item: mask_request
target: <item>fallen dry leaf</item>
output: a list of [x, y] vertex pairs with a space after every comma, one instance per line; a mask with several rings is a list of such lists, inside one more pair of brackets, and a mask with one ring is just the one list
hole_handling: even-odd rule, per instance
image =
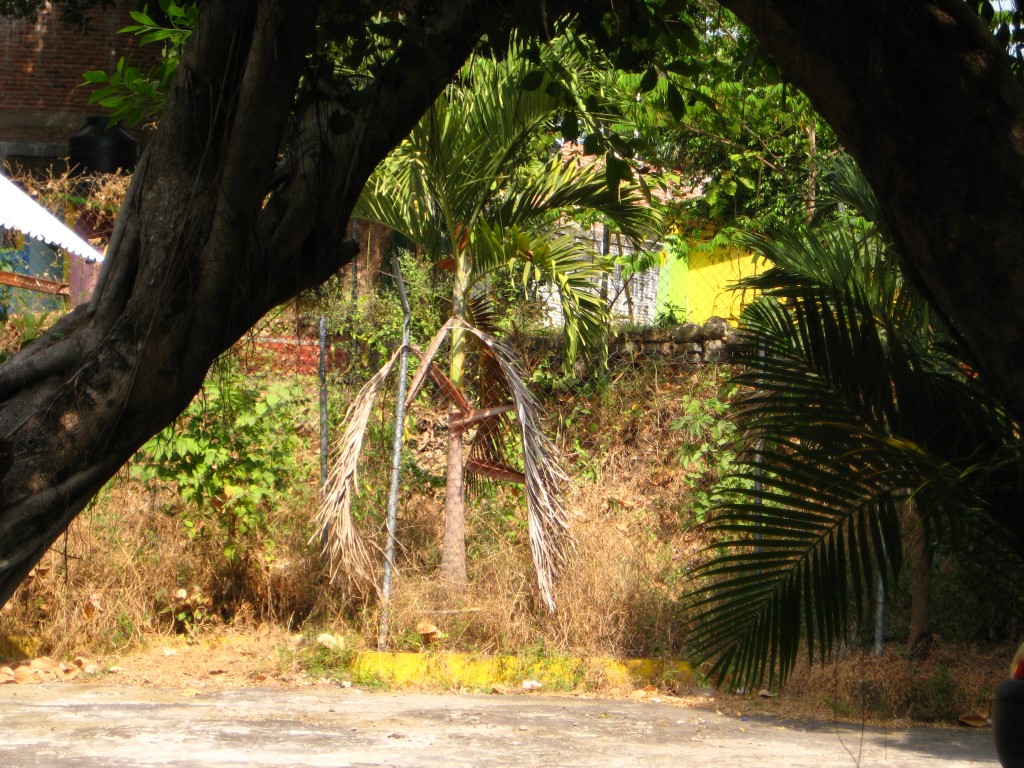
[[73, 659], [73, 665], [80, 669], [83, 674], [88, 675], [96, 674], [99, 670], [99, 667], [93, 662], [83, 657], [80, 656]]
[[961, 724], [971, 727], [989, 727], [989, 722], [987, 718], [977, 713], [968, 713], [960, 716], [958, 719]]
[[445, 636], [437, 626], [427, 621], [421, 621], [416, 625], [415, 630], [417, 634], [421, 635], [423, 642], [428, 645], [439, 639], [443, 639]]
[[48, 672], [53, 672], [60, 668], [56, 661], [49, 657], [44, 656], [31, 660], [29, 665], [31, 669]]
[[21, 684], [34, 684], [42, 682], [32, 669], [26, 666], [22, 666], [14, 669], [14, 678], [16, 683]]

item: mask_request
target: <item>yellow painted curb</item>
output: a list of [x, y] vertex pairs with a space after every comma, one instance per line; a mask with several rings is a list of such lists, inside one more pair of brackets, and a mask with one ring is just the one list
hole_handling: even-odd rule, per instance
[[645, 659], [622, 660], [600, 657], [534, 656], [490, 656], [461, 653], [428, 652], [416, 653], [363, 651], [352, 654], [348, 667], [356, 683], [402, 686], [487, 689], [497, 684], [519, 687], [525, 679], [542, 683], [548, 690], [572, 690], [582, 685], [587, 688], [671, 685], [693, 681], [693, 667], [686, 661]]
[[26, 636], [6, 635], [0, 635], [0, 659], [13, 660], [20, 660], [30, 658], [37, 657], [40, 643], [38, 639]]

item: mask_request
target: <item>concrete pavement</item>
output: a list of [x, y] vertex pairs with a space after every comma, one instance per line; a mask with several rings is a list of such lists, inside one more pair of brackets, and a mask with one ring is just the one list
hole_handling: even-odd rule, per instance
[[741, 718], [662, 703], [520, 695], [515, 696], [399, 693], [376, 694], [353, 689], [317, 688], [294, 690], [251, 688], [208, 692], [118, 687], [95, 684], [0, 686], [0, 766], [7, 768], [98, 768], [140, 766], [247, 768], [254, 766], [518, 766], [606, 766], [610, 768], [681, 766], [812, 768], [964, 766], [998, 766], [989, 730], [919, 728], [887, 730], [857, 726]]

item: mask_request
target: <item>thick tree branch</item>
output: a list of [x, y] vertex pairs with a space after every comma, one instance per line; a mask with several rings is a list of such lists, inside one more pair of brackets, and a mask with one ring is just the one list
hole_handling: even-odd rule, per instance
[[292, 112], [299, 79], [312, 38], [317, 3], [310, 0], [209, 0], [200, 6], [200, 20], [169, 93], [161, 125], [134, 180], [95, 300], [61, 323], [64, 336], [18, 354], [0, 370], [0, 578], [1, 605], [49, 545], [133, 452], [182, 410], [198, 390], [211, 362], [274, 305], [327, 278], [356, 252], [354, 244], [342, 242], [345, 224], [368, 174], [411, 127], [461, 65], [479, 36], [478, 20], [484, 0], [439, 0], [402, 47], [403, 55], [370, 86], [372, 98], [350, 109], [356, 129], [342, 136], [323, 132], [321, 124], [292, 154], [295, 173], [266, 200]]
[[1024, 87], [1011, 73], [1008, 57], [963, 0], [868, 0], [858, 3], [811, 0], [799, 3], [782, 0], [721, 0], [744, 21], [773, 54], [787, 78], [803, 89], [860, 165], [876, 193], [886, 221], [913, 276], [951, 319], [969, 344], [983, 373], [1018, 416], [1024, 416], [1024, 246], [1019, 230], [1024, 219]]

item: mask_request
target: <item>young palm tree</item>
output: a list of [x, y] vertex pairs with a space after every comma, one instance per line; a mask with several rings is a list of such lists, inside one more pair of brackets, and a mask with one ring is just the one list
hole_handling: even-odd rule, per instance
[[396, 151], [378, 169], [366, 186], [355, 215], [382, 223], [404, 235], [431, 258], [450, 267], [454, 274], [451, 340], [450, 383], [461, 392], [470, 378], [476, 380], [482, 409], [506, 409], [477, 424], [473, 452], [468, 461], [464, 458], [464, 430], [453, 427], [466, 418], [457, 405], [452, 407], [447, 470], [442, 576], [456, 585], [466, 582], [463, 470], [508, 479], [500, 434], [507, 425], [508, 383], [501, 384], [500, 367], [488, 345], [476, 345], [475, 366], [470, 370], [470, 328], [494, 332], [492, 311], [486, 299], [489, 282], [502, 269], [527, 289], [545, 283], [559, 295], [567, 361], [603, 345], [609, 311], [594, 289], [598, 279], [609, 267], [591, 246], [564, 225], [564, 213], [587, 209], [601, 215], [628, 237], [640, 242], [651, 229], [655, 216], [635, 192], [608, 188], [602, 171], [555, 155], [537, 159], [536, 141], [566, 102], [567, 85], [577, 89], [593, 74], [593, 66], [574, 40], [562, 38], [540, 48], [540, 67], [514, 44], [505, 59], [475, 58]]
[[[745, 487], [723, 493], [706, 529], [716, 540], [714, 556], [694, 573], [696, 618], [691, 641], [698, 656], [714, 661], [713, 674], [730, 675], [748, 685], [788, 676], [803, 640], [809, 656], [826, 658], [858, 622], [866, 618], [876, 578], [888, 582], [901, 565], [901, 524], [909, 498], [928, 538], [945, 529], [978, 537], [998, 529], [1019, 555], [1024, 549], [1012, 532], [1012, 512], [1019, 507], [1022, 464], [1017, 426], [985, 390], [964, 361], [961, 351], [924, 299], [902, 277], [891, 249], [867, 218], [848, 215], [829, 227], [748, 239], [747, 244], [775, 266], [744, 284], [763, 293], [744, 313], [745, 367], [738, 379], [749, 388], [737, 411], [748, 452], [739, 474]], [[870, 194], [850, 169], [841, 174], [843, 199], [871, 208]]]

